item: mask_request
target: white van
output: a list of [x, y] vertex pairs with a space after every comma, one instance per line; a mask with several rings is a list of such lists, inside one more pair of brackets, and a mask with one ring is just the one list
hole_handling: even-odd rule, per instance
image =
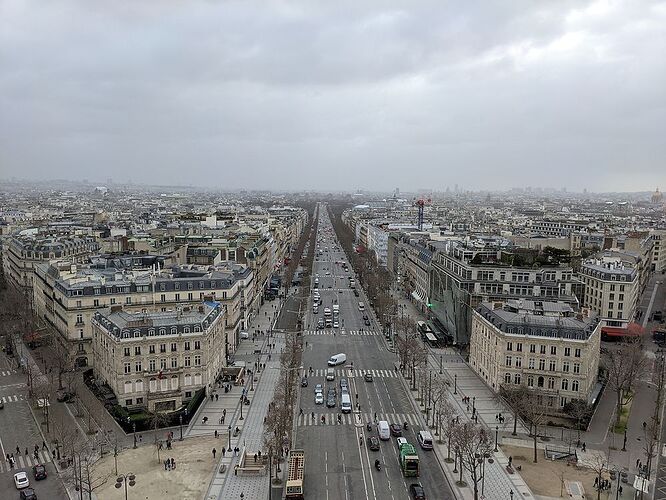
[[343, 413], [351, 413], [352, 409], [352, 404], [350, 396], [348, 393], [342, 393], [341, 398], [341, 409]]
[[328, 363], [329, 366], [336, 366], [345, 363], [347, 359], [346, 354], [342, 353], [341, 353], [334, 355], [329, 358]]
[[389, 425], [387, 421], [379, 421], [377, 425], [378, 432], [379, 434], [379, 438], [382, 440], [389, 440], [390, 438], [390, 430]]
[[433, 450], [433, 439], [431, 433], [427, 431], [419, 431], [417, 435], [417, 440], [421, 447], [425, 450]]

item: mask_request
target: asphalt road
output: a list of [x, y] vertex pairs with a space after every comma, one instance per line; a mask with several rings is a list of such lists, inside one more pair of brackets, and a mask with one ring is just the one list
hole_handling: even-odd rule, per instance
[[[296, 445], [306, 451], [305, 495], [309, 498], [331, 499], [409, 499], [409, 484], [421, 482], [432, 498], [454, 498], [434, 453], [418, 449], [420, 460], [420, 478], [405, 478], [400, 469], [395, 436], [387, 441], [380, 441], [380, 451], [371, 451], [367, 446], [367, 438], [372, 435], [378, 436], [375, 425], [371, 431], [366, 430], [366, 423], [373, 422], [376, 412], [378, 420], [386, 420], [391, 423], [409, 422], [409, 430], [402, 434], [417, 447], [416, 434], [421, 428], [418, 416], [413, 409], [403, 384], [395, 371], [396, 356], [386, 349], [380, 326], [371, 319], [371, 326], [365, 325], [364, 314], [372, 317], [361, 287], [357, 285], [360, 296], [356, 298], [349, 286], [349, 275], [338, 262], [346, 261], [344, 253], [340, 248], [326, 211], [325, 206], [321, 204], [317, 243], [312, 280], [319, 275], [319, 290], [323, 301], [316, 316], [312, 311], [312, 297], [309, 301], [304, 328], [304, 340], [307, 344], [303, 356], [303, 365], [306, 372], [312, 368], [308, 386], [301, 388], [300, 407], [304, 412], [297, 419]], [[323, 317], [325, 307], [331, 308], [336, 303], [340, 305], [340, 329], [316, 330], [317, 319]], [[334, 409], [314, 402], [314, 388], [317, 383], [325, 384], [324, 396], [330, 386], [337, 387], [337, 404]], [[342, 414], [340, 408], [340, 379], [343, 375], [348, 379], [352, 401], [361, 407], [350, 414]], [[347, 363], [336, 368], [336, 379], [330, 383], [325, 380], [328, 359], [336, 353], [346, 353]], [[373, 382], [365, 382], [363, 375], [368, 370], [373, 376]], [[382, 465], [381, 472], [374, 468], [375, 459], [379, 459]], [[366, 312], [359, 311], [359, 301], [366, 304]]]
[[[46, 499], [63, 500], [68, 498], [52, 462], [48, 450], [42, 450], [42, 439], [29, 407], [26, 375], [16, 368], [16, 360], [7, 356], [4, 352], [0, 354], [0, 401], [4, 401], [4, 408], [0, 410], [0, 450], [2, 454], [0, 461], [0, 499], [19, 499], [19, 493], [14, 486], [13, 475], [18, 471], [26, 471], [30, 480], [30, 487], [34, 489], [39, 499]], [[35, 481], [32, 472], [32, 466], [39, 462], [46, 466], [48, 476], [46, 480]], [[17, 464], [12, 468], [6, 458], [6, 454], [13, 454]], [[33, 455], [34, 445], [39, 445], [38, 460]], [[21, 451], [19, 455], [16, 450], [17, 445]], [[24, 453], [28, 447], [28, 456]]]

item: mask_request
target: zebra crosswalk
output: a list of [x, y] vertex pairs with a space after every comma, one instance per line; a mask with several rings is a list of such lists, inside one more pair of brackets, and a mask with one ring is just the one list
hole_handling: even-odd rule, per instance
[[26, 397], [22, 394], [17, 394], [19, 395], [14, 395], [0, 396], [0, 400], [4, 403], [9, 403], [21, 401], [26, 399]]
[[[355, 414], [344, 414], [333, 411], [329, 413], [305, 413], [299, 416], [297, 422], [297, 426], [312, 426], [335, 425], [354, 425], [356, 421]], [[411, 426], [420, 425], [418, 418], [414, 413], [377, 413], [377, 421], [385, 420], [391, 423], [401, 423], [408, 422]], [[360, 422], [364, 425], [368, 422], [374, 422], [374, 414], [370, 413], [361, 413]], [[338, 415], [340, 415], [340, 422], [338, 422]]]
[[[336, 377], [363, 377], [367, 373], [373, 376], [373, 378], [396, 378], [399, 374], [393, 370], [380, 370], [340, 369], [336, 369], [335, 372]], [[313, 377], [325, 377], [326, 375], [327, 369], [314, 369], [312, 373], [308, 376]]]
[[1, 370], [0, 372], [0, 376], [8, 376], [16, 374], [18, 372], [15, 370]]
[[335, 329], [323, 329], [321, 330], [304, 330], [302, 334], [306, 336], [327, 335], [334, 335], [332, 334], [341, 335], [364, 336], [374, 336], [381, 335], [381, 332], [374, 330], [357, 330]]
[[38, 464], [42, 464], [53, 461], [51, 455], [47, 450], [41, 450], [37, 453], [39, 459], [35, 459], [34, 455], [26, 456], [22, 454], [20, 455], [14, 455], [15, 464], [13, 468], [5, 457], [0, 461], [0, 473], [19, 470], [19, 469], [28, 468]]

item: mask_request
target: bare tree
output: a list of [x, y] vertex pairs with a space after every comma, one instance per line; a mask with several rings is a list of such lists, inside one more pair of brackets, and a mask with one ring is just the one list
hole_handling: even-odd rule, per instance
[[592, 452], [592, 456], [588, 463], [589, 467], [591, 468], [596, 475], [597, 479], [597, 500], [600, 500], [601, 496], [601, 490], [600, 486], [603, 474], [609, 471], [610, 457], [610, 449], [605, 453], [596, 451]]
[[602, 365], [606, 372], [608, 387], [615, 393], [616, 403], [616, 419], [615, 424], [617, 427], [620, 423], [622, 406], [628, 403], [633, 397], [632, 387], [645, 370], [647, 362], [640, 341], [635, 341], [623, 344], [617, 349], [611, 349], [606, 352], [602, 359]]
[[482, 466], [484, 461], [491, 456], [492, 447], [491, 440], [483, 427], [470, 423], [465, 423], [458, 426], [457, 431], [454, 438], [459, 455], [461, 464], [470, 474], [473, 484], [474, 499], [478, 500], [479, 497], [478, 484], [483, 478], [482, 472]]
[[546, 416], [546, 409], [542, 403], [540, 394], [527, 390], [528, 397], [525, 400], [520, 412], [522, 416], [530, 425], [530, 434], [533, 438], [534, 463], [538, 463], [537, 444], [537, 440], [539, 435], [538, 428], [544, 423]]
[[517, 424], [526, 404], [530, 404], [532, 399], [530, 392], [526, 387], [521, 385], [517, 387], [509, 385], [502, 385], [500, 391], [500, 401], [503, 399], [508, 405], [512, 411], [513, 417], [513, 430], [512, 435], [517, 435]]
[[577, 438], [580, 442], [580, 434], [584, 427], [583, 427], [588, 421], [592, 413], [592, 408], [586, 401], [579, 399], [570, 401], [566, 404], [563, 410], [575, 422], [577, 433]]
[[443, 434], [447, 439], [447, 456], [446, 461], [450, 463], [451, 459], [452, 440], [456, 433], [459, 424], [458, 423], [457, 413], [451, 403], [447, 400], [440, 405], [439, 415], [440, 419], [440, 425], [443, 421]]

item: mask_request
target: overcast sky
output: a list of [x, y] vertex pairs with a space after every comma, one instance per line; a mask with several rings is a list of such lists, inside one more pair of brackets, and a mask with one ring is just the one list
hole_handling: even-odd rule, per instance
[[538, 186], [598, 191], [666, 189], [666, 2], [633, 0], [619, 2], [551, 1], [340, 1], [264, 2], [180, 1], [0, 0], [0, 177], [81, 179], [159, 184], [190, 184], [224, 188], [393, 189], [433, 188], [500, 189], [515, 186]]

